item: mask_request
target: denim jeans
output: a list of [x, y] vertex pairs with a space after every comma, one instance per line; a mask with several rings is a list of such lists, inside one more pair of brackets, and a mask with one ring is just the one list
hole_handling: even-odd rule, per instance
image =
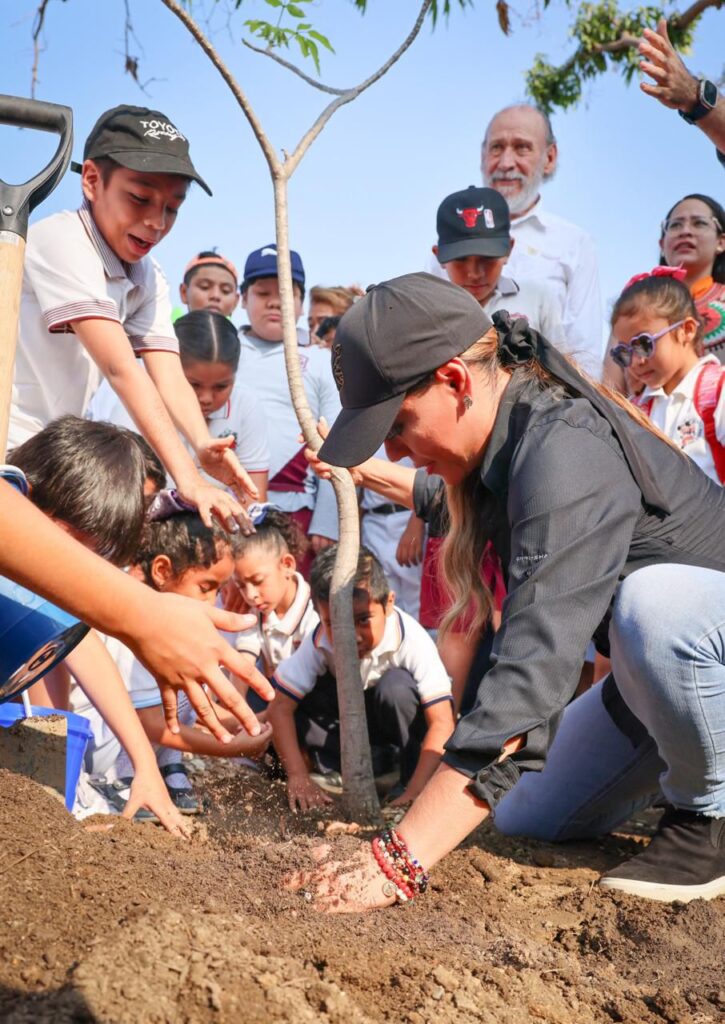
[[567, 706], [542, 773], [526, 773], [495, 809], [495, 824], [499, 831], [553, 841], [595, 836], [615, 828], [638, 810], [662, 798], [674, 806], [716, 817], [725, 817], [725, 573], [685, 565], [668, 564], [642, 568], [619, 585], [610, 631], [612, 669], [622, 698], [647, 731], [635, 742], [614, 723], [603, 703], [600, 683]]

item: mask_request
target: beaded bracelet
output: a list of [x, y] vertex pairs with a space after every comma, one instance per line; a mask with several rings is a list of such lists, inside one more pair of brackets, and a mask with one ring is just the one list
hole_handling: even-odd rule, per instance
[[384, 896], [394, 896], [397, 902], [407, 902], [415, 897], [412, 889], [402, 880], [396, 877], [392, 864], [383, 849], [379, 837], [375, 837], [372, 842], [372, 850], [376, 861], [380, 869], [387, 879], [383, 886]]
[[429, 876], [420, 863], [411, 853], [406, 843], [395, 828], [390, 828], [383, 833], [383, 842], [400, 865], [404, 873], [410, 880], [418, 894], [425, 892], [429, 881]]
[[396, 830], [391, 828], [384, 831], [372, 841], [372, 850], [379, 867], [396, 891], [386, 895], [394, 895], [401, 901], [410, 900], [426, 891], [429, 877], [418, 860], [412, 856], [404, 840]]

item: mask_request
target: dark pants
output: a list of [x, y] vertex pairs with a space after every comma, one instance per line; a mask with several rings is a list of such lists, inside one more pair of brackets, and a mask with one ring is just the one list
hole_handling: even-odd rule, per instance
[[[392, 668], [387, 670], [376, 684], [364, 692], [369, 739], [372, 746], [394, 745], [400, 749], [400, 782], [405, 786], [415, 770], [420, 754], [421, 744], [427, 728], [415, 681], [405, 669]], [[327, 767], [340, 770], [340, 725], [336, 681], [330, 672], [319, 678], [312, 692], [300, 702], [295, 715], [298, 737], [301, 743]]]

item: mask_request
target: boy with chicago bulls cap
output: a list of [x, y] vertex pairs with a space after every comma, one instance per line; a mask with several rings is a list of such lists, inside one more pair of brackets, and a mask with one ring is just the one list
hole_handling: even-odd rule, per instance
[[532, 326], [555, 344], [562, 343], [564, 335], [556, 303], [545, 287], [534, 281], [516, 280], [501, 275], [514, 245], [510, 232], [509, 208], [503, 196], [495, 189], [470, 186], [466, 189], [448, 195], [439, 206], [437, 214], [438, 243], [431, 248], [451, 281], [468, 291], [490, 317], [494, 311], [505, 309], [513, 316], [525, 316]]
[[[210, 485], [201, 476], [197, 464], [227, 485], [256, 497], [256, 489], [230, 448], [233, 439], [212, 439], [192, 389], [182, 371], [166, 280], [149, 252], [170, 232], [192, 180], [212, 194], [192, 163], [187, 139], [165, 114], [146, 108], [119, 105], [101, 115], [86, 140], [81, 175], [83, 201], [79, 210], [59, 212], [31, 226], [26, 249], [20, 323], [9, 430], [10, 448], [21, 444], [63, 413], [81, 415], [105, 375], [139, 428], [159, 456], [185, 499], [197, 506], [205, 522], [214, 513], [231, 526], [243, 510], [230, 494]], [[179, 438], [175, 423], [192, 446], [193, 457]]]

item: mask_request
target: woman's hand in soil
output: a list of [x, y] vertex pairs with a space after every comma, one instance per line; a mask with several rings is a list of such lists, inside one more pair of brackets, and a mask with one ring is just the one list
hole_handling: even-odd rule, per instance
[[286, 878], [284, 887], [301, 893], [310, 900], [315, 908], [327, 913], [354, 913], [387, 907], [395, 903], [395, 895], [389, 895], [390, 884], [374, 858], [370, 844], [363, 843], [358, 852], [344, 862], [330, 858], [332, 850], [330, 846], [317, 847], [312, 856], [318, 861], [318, 866], [312, 870], [295, 872]]
[[332, 800], [306, 773], [302, 775], [294, 775], [288, 776], [287, 785], [287, 796], [290, 809], [294, 812], [298, 809], [304, 811], [331, 804]]
[[128, 800], [121, 816], [131, 819], [140, 808], [144, 808], [156, 815], [163, 826], [174, 836], [186, 839], [190, 838], [191, 832], [188, 824], [172, 802], [163, 780], [154, 762], [153, 770], [137, 771], [132, 783]]

